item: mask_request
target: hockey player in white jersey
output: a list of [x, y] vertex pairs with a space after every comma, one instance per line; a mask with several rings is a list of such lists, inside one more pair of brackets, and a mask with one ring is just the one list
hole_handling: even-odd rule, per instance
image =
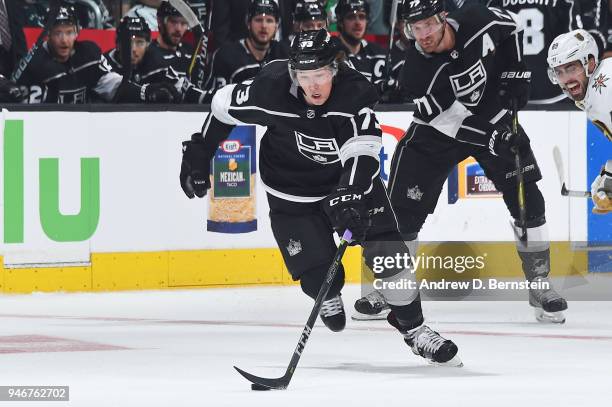
[[[549, 77], [552, 82], [559, 85], [565, 94], [574, 101], [577, 107], [586, 112], [588, 118], [601, 130], [608, 140], [612, 141], [612, 59], [604, 59], [598, 62], [598, 49], [594, 38], [586, 30], [578, 29], [556, 37], [549, 48], [547, 61], [549, 66]], [[606, 214], [612, 212], [612, 159], [608, 159], [601, 172], [595, 179], [591, 186], [591, 193], [594, 204], [593, 213], [600, 214]]]

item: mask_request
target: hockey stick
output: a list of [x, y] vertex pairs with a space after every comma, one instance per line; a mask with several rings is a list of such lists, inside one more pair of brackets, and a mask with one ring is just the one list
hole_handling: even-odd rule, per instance
[[44, 40], [47, 36], [51, 28], [54, 24], [61, 4], [61, 0], [50, 0], [49, 5], [49, 11], [47, 21], [43, 29], [32, 47], [25, 56], [23, 56], [16, 66], [14, 71], [11, 76], [11, 80], [16, 83], [20, 78], [30, 63], [35, 53], [41, 46]]
[[558, 146], [553, 146], [553, 156], [555, 163], [559, 179], [561, 186], [561, 196], [579, 197], [586, 198], [591, 197], [591, 191], [583, 191], [569, 190], [566, 185], [565, 178], [565, 174], [562, 156], [560, 150]]
[[240, 374], [254, 384], [250, 387], [254, 390], [268, 390], [272, 389], [283, 390], [287, 388], [298, 364], [299, 360], [311, 333], [317, 317], [322, 306], [323, 301], [327, 294], [330, 288], [337, 271], [341, 264], [341, 260], [352, 237], [352, 233], [347, 229], [341, 239], [336, 253], [315, 301], [315, 303], [295, 349], [284, 376], [277, 378], [265, 378], [256, 376], [246, 372], [235, 366], [234, 367]]
[[[524, 176], [522, 170], [522, 166], [520, 154], [518, 148], [514, 147], [512, 149], [515, 156], [515, 164], [517, 175], [517, 188], [519, 212], [519, 225], [521, 229], [521, 235], [518, 234], [515, 227], [513, 225], [513, 230], [518, 239], [525, 244], [527, 243], [526, 211], [525, 193], [524, 186]], [[518, 114], [518, 101], [515, 99], [512, 100], [512, 132], [517, 138], [519, 133]]]
[[121, 46], [120, 54], [121, 62], [123, 68], [121, 73], [122, 75], [122, 79], [120, 84], [115, 94], [114, 98], [113, 103], [118, 103], [122, 96], [122, 92], [127, 84], [131, 79], [133, 69], [131, 61], [132, 47], [132, 37], [130, 34], [130, 29], [124, 31], [119, 39], [119, 42]]
[[182, 0], [169, 0], [169, 2], [187, 21], [189, 27], [192, 31], [196, 40], [194, 51], [186, 73], [187, 77], [191, 82], [192, 79], [192, 74], [197, 58], [201, 51], [205, 34], [204, 30], [193, 10]]
[[390, 78], [392, 60], [391, 59], [391, 53], [395, 31], [395, 27], [397, 20], [397, 12], [399, 0], [392, 0], [391, 12], [389, 22], [390, 27], [389, 36], [389, 41], [387, 53], [386, 57], [385, 74], [385, 79], [387, 82]]

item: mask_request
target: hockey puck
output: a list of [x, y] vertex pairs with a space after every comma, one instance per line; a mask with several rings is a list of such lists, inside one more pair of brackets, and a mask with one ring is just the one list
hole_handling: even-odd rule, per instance
[[269, 387], [262, 386], [254, 383], [250, 385], [252, 390], [260, 391], [271, 390]]

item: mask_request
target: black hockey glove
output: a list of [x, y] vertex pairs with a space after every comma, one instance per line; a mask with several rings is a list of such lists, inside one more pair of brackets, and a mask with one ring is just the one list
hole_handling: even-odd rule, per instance
[[210, 162], [215, 152], [204, 146], [202, 137], [200, 133], [196, 133], [192, 136], [192, 140], [183, 142], [183, 154], [180, 175], [180, 180], [181, 186], [187, 197], [191, 199], [195, 196], [202, 198], [206, 195], [207, 191], [211, 186], [210, 179]]
[[399, 85], [399, 81], [390, 77], [388, 80], [383, 80], [376, 83], [376, 84], [380, 99], [380, 102], [385, 103], [401, 103], [401, 95]]
[[22, 91], [18, 85], [11, 81], [5, 78], [0, 75], [0, 102], [9, 103], [18, 103], [22, 101], [26, 97], [26, 93]]
[[507, 160], [512, 161], [514, 160], [515, 150], [522, 148], [524, 146], [529, 145], [529, 139], [521, 127], [520, 126], [518, 134], [514, 134], [508, 128], [494, 128], [489, 134], [489, 151], [494, 155], [499, 156]]
[[516, 100], [518, 110], [522, 109], [527, 103], [529, 99], [531, 77], [531, 73], [523, 63], [501, 73], [499, 80], [498, 94], [501, 105], [510, 111], [513, 107], [513, 101]]
[[147, 103], [179, 103], [181, 100], [181, 96], [172, 83], [159, 82], [161, 83], [152, 83], [143, 85], [140, 94], [142, 100]]
[[348, 187], [338, 187], [334, 192], [326, 197], [323, 202], [323, 208], [336, 232], [342, 235], [347, 228], [353, 233], [353, 240], [357, 243], [362, 243], [365, 239], [367, 231], [371, 225], [371, 221], [365, 200], [365, 195], [361, 189]]

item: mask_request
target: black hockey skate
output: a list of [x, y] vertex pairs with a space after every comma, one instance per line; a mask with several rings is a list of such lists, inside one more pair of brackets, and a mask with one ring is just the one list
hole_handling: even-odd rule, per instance
[[426, 359], [430, 364], [443, 366], [460, 367], [464, 365], [457, 355], [458, 349], [455, 343], [448, 339], [443, 338], [438, 332], [434, 331], [425, 324], [411, 330], [407, 330], [400, 326], [392, 311], [387, 317], [388, 322], [402, 333], [405, 343], [412, 349], [413, 353]]
[[376, 290], [357, 300], [354, 305], [355, 311], [352, 316], [352, 320], [375, 320], [386, 319], [390, 309], [383, 296]]
[[342, 331], [346, 325], [346, 317], [341, 296], [340, 294], [335, 297], [328, 299], [323, 302], [319, 313], [322, 321], [331, 331], [336, 332]]
[[563, 311], [567, 309], [567, 302], [552, 288], [552, 284], [547, 277], [537, 277], [531, 281], [536, 282], [543, 285], [548, 284], [548, 288], [536, 289], [530, 288], [529, 293], [529, 303], [534, 309], [536, 318], [539, 322], [552, 323], [565, 323], [565, 317]]

